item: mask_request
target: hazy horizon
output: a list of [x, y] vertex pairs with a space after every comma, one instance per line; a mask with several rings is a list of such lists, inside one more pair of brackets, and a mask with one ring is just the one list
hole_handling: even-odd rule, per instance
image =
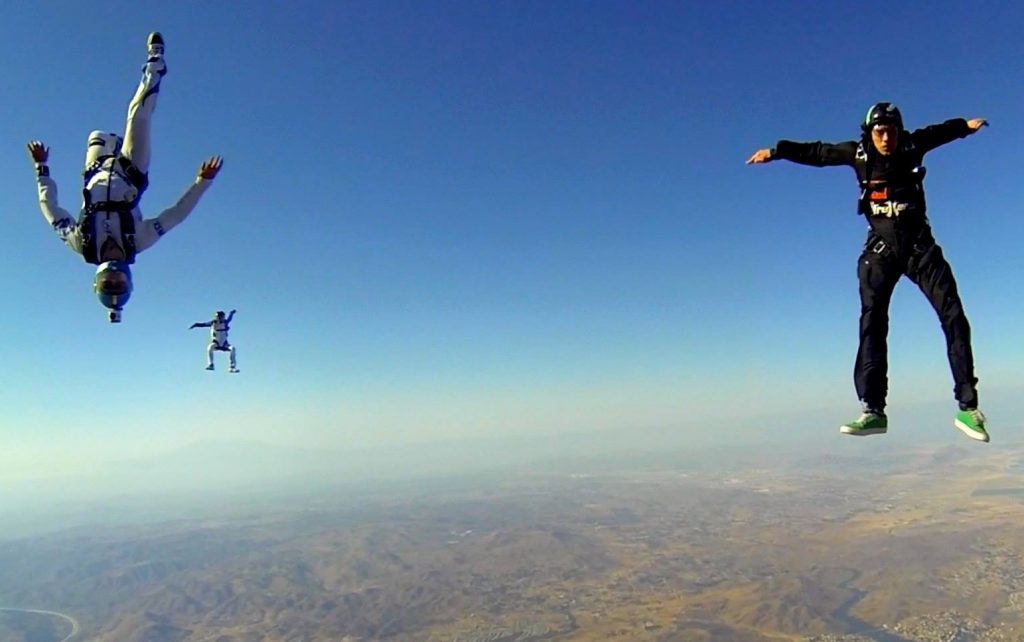
[[[836, 414], [841, 408], [820, 408], [793, 414], [777, 414], [721, 420], [713, 434], [698, 435], [675, 426], [639, 426], [631, 430], [580, 431], [545, 435], [481, 435], [473, 439], [445, 440], [354, 449], [276, 444], [255, 439], [235, 440], [213, 437], [180, 447], [91, 464], [91, 470], [18, 479], [8, 475], [0, 487], [0, 519], [10, 525], [9, 534], [18, 534], [18, 521], [24, 521], [23, 533], [53, 531], [68, 523], [125, 523], [166, 519], [240, 501], [242, 505], [315, 504], [318, 499], [348, 493], [369, 498], [379, 493], [415, 493], [420, 483], [442, 483], [447, 488], [473, 488], [475, 481], [535, 473], [547, 474], [602, 473], [669, 468], [707, 470], [716, 468], [741, 471], [752, 463], [821, 455], [854, 457], [891, 448], [938, 447], [949, 446], [969, 449], [1002, 448], [1018, 443], [1023, 421], [1007, 426], [996, 442], [987, 446], [968, 441], [950, 425], [949, 402], [893, 404], [888, 435], [860, 438], [839, 435]], [[1018, 391], [1007, 390], [988, 395], [989, 407], [1003, 416], [1024, 416], [1024, 399]]]

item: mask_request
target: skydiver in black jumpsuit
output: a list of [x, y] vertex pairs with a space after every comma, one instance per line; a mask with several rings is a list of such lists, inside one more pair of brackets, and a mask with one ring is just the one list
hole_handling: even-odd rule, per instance
[[895, 285], [904, 274], [921, 289], [939, 316], [946, 340], [949, 361], [955, 385], [954, 393], [960, 409], [953, 424], [968, 436], [979, 441], [989, 441], [985, 417], [979, 409], [969, 324], [963, 308], [952, 271], [933, 235], [926, 214], [923, 157], [930, 150], [977, 132], [988, 123], [983, 119], [957, 119], [911, 131], [905, 130], [900, 112], [894, 104], [881, 102], [871, 107], [863, 123], [861, 140], [832, 144], [819, 142], [807, 143], [779, 140], [774, 148], [757, 150], [746, 163], [764, 163], [779, 159], [817, 167], [845, 165], [854, 168], [862, 191], [857, 211], [866, 217], [870, 228], [858, 265], [861, 305], [859, 346], [854, 371], [855, 388], [864, 408], [860, 417], [840, 427], [843, 434], [862, 435], [886, 433], [887, 359], [888, 308]]

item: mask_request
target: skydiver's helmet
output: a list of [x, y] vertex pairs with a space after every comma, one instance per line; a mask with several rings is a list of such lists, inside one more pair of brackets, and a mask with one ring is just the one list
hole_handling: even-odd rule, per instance
[[881, 102], [872, 106], [868, 111], [862, 126], [862, 131], [867, 135], [876, 125], [885, 124], [892, 124], [896, 126], [899, 131], [903, 131], [903, 122], [901, 114], [899, 110], [894, 104], [887, 102]]
[[96, 130], [89, 134], [87, 146], [87, 152], [85, 160], [85, 168], [89, 167], [98, 160], [105, 157], [116, 156], [120, 154], [123, 143], [121, 136], [115, 133], [107, 132]]
[[118, 261], [108, 261], [98, 266], [94, 280], [94, 291], [102, 304], [110, 310], [109, 318], [112, 323], [120, 322], [120, 312], [129, 299], [133, 288], [129, 264]]
[[218, 320], [223, 320], [225, 316], [225, 312], [223, 310], [219, 310], [215, 312], [215, 318]]

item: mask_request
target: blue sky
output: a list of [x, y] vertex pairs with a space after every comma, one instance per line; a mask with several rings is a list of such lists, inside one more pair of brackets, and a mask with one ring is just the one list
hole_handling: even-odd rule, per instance
[[[481, 2], [105, 3], [24, 3], [0, 19], [0, 58], [7, 61], [0, 146], [9, 269], [0, 274], [3, 314], [0, 461], [9, 477], [171, 448], [200, 439], [240, 439], [346, 447], [496, 434], [667, 426], [696, 431], [704, 421], [834, 404], [845, 416], [857, 410], [851, 378], [858, 314], [855, 264], [866, 226], [854, 213], [856, 187], [851, 171], [790, 165], [744, 166], [747, 156], [781, 138], [836, 141], [853, 138], [866, 107], [882, 99], [898, 103], [910, 128], [958, 116], [990, 118], [991, 128], [929, 154], [927, 187], [932, 225], [957, 275], [974, 333], [981, 392], [1021, 388], [1021, 191], [1015, 151], [1024, 144], [1018, 34], [1024, 11], [1010, 3]], [[169, 68], [154, 123], [154, 157], [142, 211], [153, 216], [179, 196], [206, 155], [223, 154], [226, 168], [190, 218], [137, 260], [136, 289], [121, 326], [109, 325], [90, 291], [92, 269], [60, 244], [39, 216], [25, 142], [36, 137], [51, 146], [51, 169], [73, 211], [86, 134], [93, 129], [120, 129], [151, 29], [165, 33]], [[941, 330], [924, 298], [905, 280], [892, 303], [890, 403], [953, 399]], [[231, 307], [239, 310], [232, 332], [242, 375], [202, 371], [206, 334], [187, 326]]]

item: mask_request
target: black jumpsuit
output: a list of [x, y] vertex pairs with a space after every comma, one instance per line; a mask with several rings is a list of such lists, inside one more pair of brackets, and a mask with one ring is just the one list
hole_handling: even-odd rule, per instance
[[946, 338], [948, 357], [955, 385], [954, 394], [962, 409], [976, 408], [978, 403], [969, 325], [961, 303], [953, 273], [931, 231], [926, 214], [921, 165], [927, 151], [972, 133], [964, 119], [954, 119], [910, 132], [900, 131], [896, 151], [886, 156], [877, 153], [870, 139], [832, 144], [819, 142], [807, 143], [779, 140], [772, 157], [817, 167], [847, 165], [854, 168], [863, 189], [858, 211], [867, 218], [870, 227], [864, 249], [858, 261], [861, 306], [859, 347], [855, 364], [854, 378], [858, 396], [868, 408], [883, 412], [888, 389], [887, 364], [888, 310], [894, 287], [904, 274], [921, 289], [938, 315]]

